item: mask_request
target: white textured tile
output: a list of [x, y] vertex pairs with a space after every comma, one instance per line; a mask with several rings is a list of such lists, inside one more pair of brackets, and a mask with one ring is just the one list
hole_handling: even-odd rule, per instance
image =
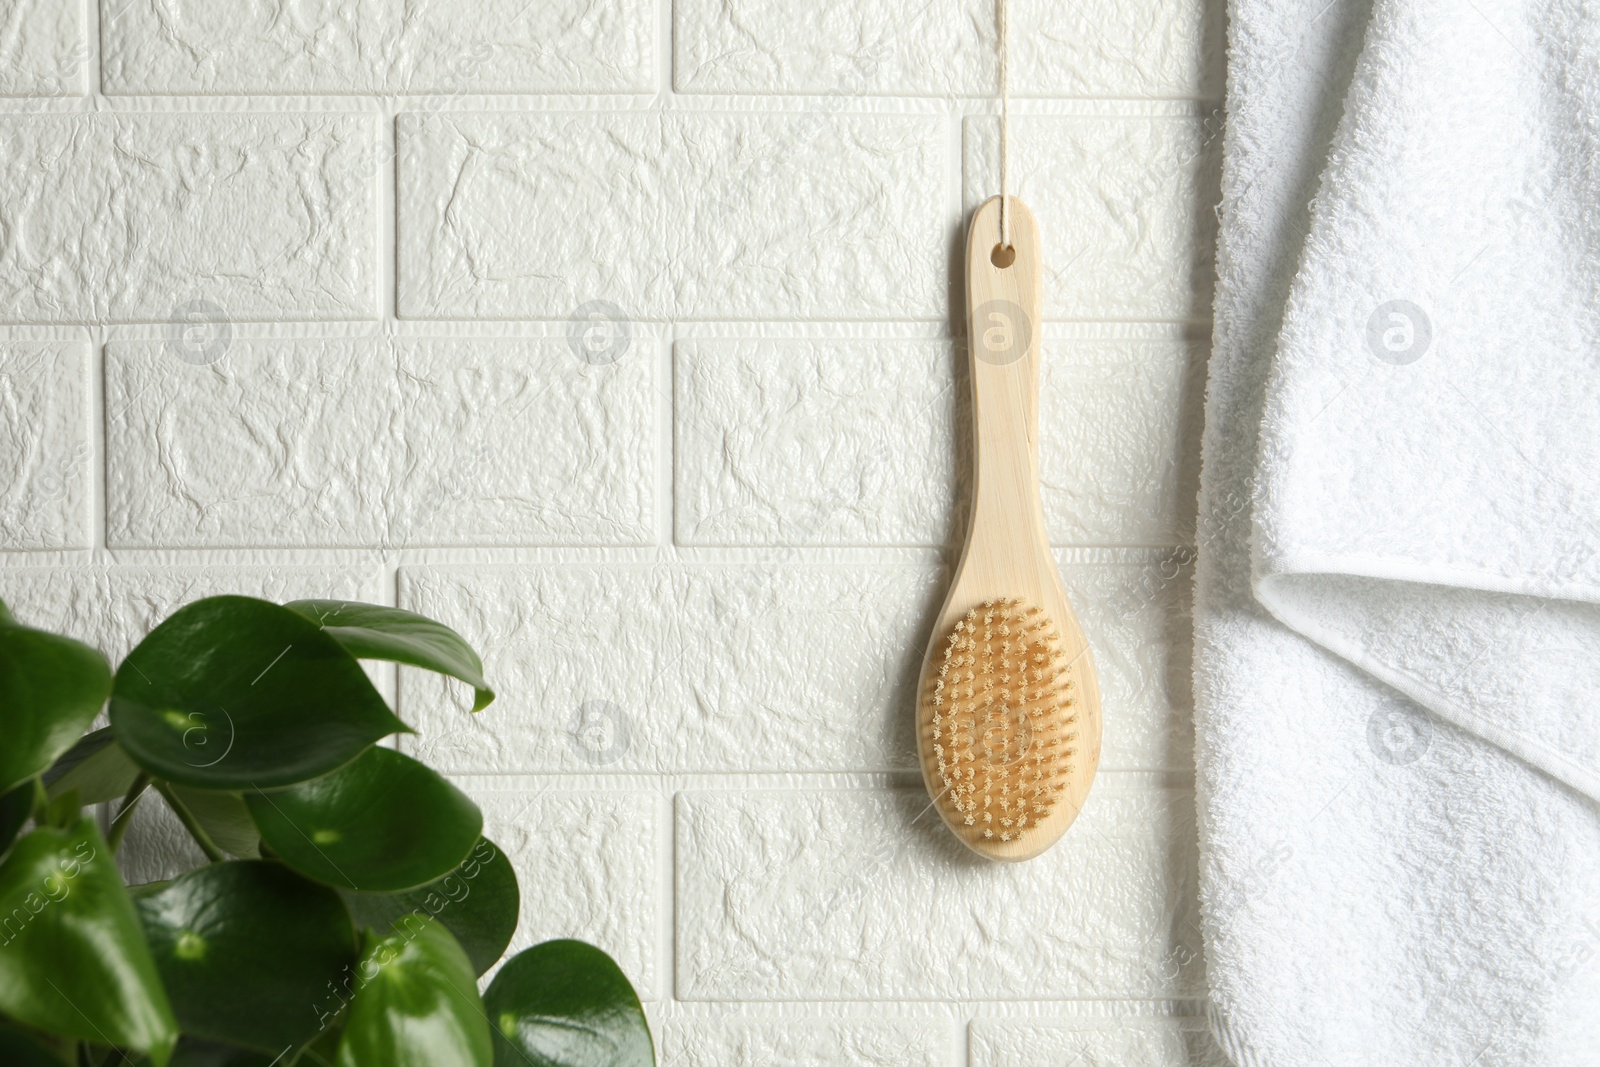
[[84, 31], [82, 4], [65, 0], [8, 0], [0, 9], [0, 96], [50, 97], [84, 93], [88, 51]]
[[660, 1067], [950, 1067], [952, 1042], [946, 1023], [924, 1019], [840, 1017], [836, 1013], [828, 1017], [745, 1017], [670, 1022], [659, 1035]]
[[[129, 820], [123, 841], [117, 853], [117, 863], [125, 882], [131, 886], [170, 879], [208, 863], [208, 859], [158, 793], [152, 789], [147, 789]], [[108, 809], [115, 812], [121, 804], [117, 801]]]
[[[915, 680], [944, 581], [934, 568], [857, 565], [613, 565], [402, 568], [401, 604], [456, 627], [483, 656], [488, 677], [501, 695], [490, 714], [466, 718], [457, 708], [465, 690], [420, 671], [401, 678], [401, 708], [421, 735], [405, 742], [426, 759], [460, 773], [593, 770], [692, 771], [915, 769], [911, 721]], [[1105, 711], [1102, 765], [1108, 769], [1183, 770], [1192, 766], [1189, 597], [1192, 554], [1063, 553], [1059, 563], [1100, 671]]]
[[[676, 85], [680, 92], [986, 95], [997, 92], [995, 18], [992, 0], [941, 0], [909, 6], [886, 0], [818, 0], [804, 5], [774, 0], [676, 0], [675, 9]], [[1221, 95], [1224, 5], [1216, 0], [1016, 0], [1011, 4], [1012, 92], [1022, 96], [1188, 97]]]
[[89, 546], [88, 507], [92, 481], [89, 430], [89, 352], [86, 344], [58, 342], [0, 342], [0, 549], [84, 548]]
[[1059, 1021], [978, 1019], [969, 1029], [970, 1067], [1122, 1067], [1228, 1067], [1228, 1061], [1214, 1043], [1202, 1018], [1171, 1018]]
[[501, 695], [488, 711], [470, 718], [459, 711], [460, 696], [430, 675], [409, 671], [401, 679], [402, 716], [420, 732], [405, 744], [428, 761], [457, 772], [875, 769], [912, 766], [912, 688], [938, 592], [936, 572], [922, 567], [771, 565], [634, 565], [616, 563], [509, 567], [403, 567], [400, 576], [400, 603], [456, 627], [484, 656], [486, 676]]
[[10, 116], [0, 126], [0, 199], [8, 205], [7, 230], [27, 237], [0, 246], [0, 320], [7, 322], [171, 322], [191, 301], [207, 301], [229, 320], [363, 318], [376, 313], [375, 195], [380, 174], [375, 155], [375, 119], [369, 116], [256, 112], [232, 115], [98, 113]]
[[[1084, 116], [1012, 118], [1012, 190], [1032, 208], [1040, 227], [1044, 261], [1044, 316], [1057, 319], [1200, 320], [1209, 318], [1214, 274], [1215, 205], [1220, 201], [1218, 126], [1198, 118]], [[964, 197], [969, 210], [998, 192], [998, 124], [990, 118], [971, 118], [965, 124]]]
[[1192, 675], [1192, 549], [1160, 553], [1059, 552], [1057, 561], [1064, 583], [1090, 643], [1102, 691], [1103, 725], [1101, 766], [1108, 769], [1189, 771], [1193, 768]]
[[944, 342], [861, 340], [797, 341], [680, 341], [675, 349], [676, 441], [675, 504], [678, 541], [687, 544], [943, 544], [954, 535], [954, 502], [967, 491], [957, 484], [956, 416], [964, 403], [954, 387], [955, 349]]
[[200, 366], [180, 360], [165, 342], [119, 342], [107, 347], [108, 539], [116, 546], [513, 544], [641, 542], [648, 539], [654, 466], [652, 360], [637, 352], [604, 366], [578, 360], [564, 340], [367, 339], [236, 340], [211, 364]]
[[677, 803], [677, 895], [675, 940], [678, 996], [686, 1000], [787, 1000], [1151, 998], [1201, 995], [1205, 989], [1199, 943], [1193, 798], [1185, 792], [1126, 791], [1101, 782], [1067, 837], [1043, 856], [1025, 864], [994, 864], [972, 856], [943, 828], [922, 791], [711, 791], [680, 794]]
[[316, 597], [373, 601], [377, 595], [375, 566], [369, 570], [297, 566], [80, 566], [0, 568], [0, 595], [20, 623], [64, 634], [99, 648], [114, 665], [157, 624], [184, 604], [204, 597], [227, 594], [253, 596], [277, 602]]
[[106, 346], [108, 543], [118, 547], [149, 546], [375, 544], [384, 538], [384, 504], [400, 442], [391, 417], [398, 409], [398, 382], [373, 341], [347, 339], [308, 341], [233, 341], [214, 363], [199, 366], [180, 359], [166, 342], [119, 342]]
[[601, 947], [617, 961], [643, 1000], [659, 996], [655, 947], [660, 923], [657, 849], [662, 799], [654, 794], [622, 792], [568, 792], [551, 788], [493, 792], [470, 787], [468, 791], [484, 811], [484, 835], [505, 850], [517, 872], [522, 900], [519, 924], [506, 956], [551, 938], [579, 938]]
[[[859, 545], [959, 543], [968, 485], [965, 373], [955, 373], [959, 350], [939, 341], [746, 341], [680, 341], [676, 351], [676, 527], [680, 544]], [[1172, 341], [1109, 339], [1049, 342], [1044, 348], [1041, 407], [1041, 476], [1048, 529], [1055, 544], [1180, 546], [1193, 540], [1204, 347]]]
[[505, 92], [612, 92], [653, 88], [655, 8], [648, 0], [477, 0], [471, 4], [385, 0], [355, 0], [338, 5], [337, 13], [311, 8], [302, 11], [246, 0], [100, 0], [106, 92], [151, 94], [253, 93], [258, 94], [331, 93], [442, 94]]
[[656, 475], [655, 353], [638, 338], [610, 362], [591, 364], [576, 356], [565, 338], [532, 340], [412, 340], [395, 342], [401, 406], [395, 414], [405, 443], [404, 473], [391, 496], [390, 537], [397, 543], [468, 544], [641, 544], [653, 540], [653, 500]]
[[1206, 346], [1172, 341], [1116, 339], [1063, 341], [1045, 345], [1041, 392], [1041, 478], [1047, 523], [1052, 543], [1068, 545], [1178, 546], [1193, 543], [1197, 494]]
[[945, 131], [933, 118], [656, 112], [627, 114], [402, 114], [398, 121], [400, 148], [398, 189], [399, 307], [402, 316], [421, 318], [566, 318], [588, 300], [607, 300], [635, 318], [935, 318], [945, 305], [948, 219], [944, 202]]

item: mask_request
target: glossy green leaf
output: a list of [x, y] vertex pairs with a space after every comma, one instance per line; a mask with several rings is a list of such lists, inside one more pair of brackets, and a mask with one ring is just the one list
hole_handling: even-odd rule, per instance
[[0, 1029], [0, 1064], [4, 1064], [8, 1067], [62, 1067], [62, 1061], [23, 1033], [10, 1029]]
[[425, 923], [413, 930], [393, 932], [382, 938], [371, 937], [357, 974], [357, 987], [349, 1007], [337, 1059], [339, 1067], [490, 1067], [492, 1059], [489, 1028], [468, 957], [442, 923]]
[[398, 608], [337, 600], [300, 600], [284, 605], [323, 625], [325, 631], [358, 659], [378, 659], [419, 667], [455, 678], [474, 687], [474, 713], [493, 702], [495, 695], [484, 680], [481, 661], [476, 653], [455, 630], [424, 616]]
[[44, 771], [81, 736], [104, 705], [111, 688], [111, 671], [100, 653], [86, 645], [66, 637], [17, 625], [8, 612], [0, 612], [0, 736], [6, 740], [0, 747], [0, 790], [6, 790]]
[[338, 643], [299, 613], [253, 598], [225, 596], [200, 600], [181, 609], [152, 631], [118, 668], [109, 707], [115, 737], [133, 759], [154, 776], [196, 788], [222, 790], [277, 787], [317, 777], [353, 759], [378, 738], [407, 729], [389, 710], [359, 665]]
[[85, 735], [54, 763], [43, 776], [51, 797], [78, 788], [83, 804], [102, 803], [125, 796], [140, 772], [139, 768], [116, 741], [109, 726]]
[[165, 1063], [177, 1036], [177, 1026], [132, 903], [122, 883], [111, 852], [92, 821], [84, 817], [70, 830], [40, 827], [18, 841], [0, 868], [0, 1012], [31, 1027], [67, 1036], [108, 1042], [146, 1052], [158, 1067]]
[[482, 975], [501, 957], [515, 932], [520, 908], [520, 893], [514, 869], [506, 855], [489, 840], [481, 838], [466, 859], [446, 876], [415, 889], [391, 894], [346, 892], [345, 897], [358, 925], [382, 932], [399, 922], [414, 923], [436, 918], [447, 926], [469, 956], [476, 974]]
[[260, 836], [241, 794], [235, 793], [199, 790], [173, 785], [172, 791], [195, 818], [213, 842], [229, 855], [243, 859], [259, 858]]
[[494, 1031], [495, 1067], [650, 1067], [656, 1062], [648, 1026], [635, 991], [613, 960], [601, 950], [576, 939], [545, 942], [519, 953], [503, 966], [483, 996]]
[[18, 785], [0, 797], [0, 855], [4, 854], [17, 833], [27, 821], [31, 814], [34, 797], [34, 782], [30, 780]]
[[357, 960], [358, 943], [347, 908], [336, 892], [303, 878], [279, 864], [263, 861], [228, 861], [195, 869], [154, 892], [140, 894], [134, 903], [183, 1032], [276, 1055], [315, 1037], [326, 1012], [318, 1006]]
[[392, 750], [374, 747], [351, 763], [323, 777], [280, 790], [246, 794], [246, 801], [264, 842], [285, 863], [309, 877], [341, 889], [388, 892], [414, 888], [444, 876], [467, 856], [480, 836], [482, 814], [468, 797], [422, 763]]

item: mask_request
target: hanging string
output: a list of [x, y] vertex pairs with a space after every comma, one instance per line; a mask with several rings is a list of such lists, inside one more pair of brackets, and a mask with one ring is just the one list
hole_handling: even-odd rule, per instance
[[1000, 143], [1000, 205], [999, 214], [1001, 247], [1007, 249], [1011, 247], [1008, 204], [1009, 194], [1009, 35], [1008, 0], [996, 0], [996, 17], [999, 47], [998, 64], [998, 75], [1001, 100]]

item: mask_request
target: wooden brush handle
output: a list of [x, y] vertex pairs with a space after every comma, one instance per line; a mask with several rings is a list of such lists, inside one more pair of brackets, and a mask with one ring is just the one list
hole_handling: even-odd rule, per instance
[[1009, 199], [1011, 249], [1000, 251], [1000, 197], [994, 197], [980, 207], [971, 221], [967, 245], [968, 340], [973, 396], [974, 470], [975, 483], [974, 528], [992, 530], [991, 521], [1009, 527], [1018, 544], [1047, 550], [1038, 477], [1038, 416], [1041, 252], [1037, 224], [1030, 210], [1014, 196]]
[[[1100, 695], [1093, 658], [1053, 559], [1045, 529], [1038, 475], [1041, 253], [1036, 222], [1026, 206], [1012, 197], [1007, 201], [1012, 248], [995, 263], [999, 232], [999, 200], [993, 198], [976, 211], [969, 230], [966, 263], [975, 463], [973, 511], [959, 563], [933, 631], [919, 678], [917, 745], [925, 783], [943, 820], [966, 846], [993, 860], [1020, 861], [1038, 855], [1057, 841], [1080, 812], [1098, 766], [1101, 731]], [[1031, 781], [1033, 822], [1022, 829], [1021, 807], [1011, 807]], [[1029, 779], [1013, 768], [1013, 747], [1034, 771]], [[1013, 658], [1026, 651], [1029, 666]]]

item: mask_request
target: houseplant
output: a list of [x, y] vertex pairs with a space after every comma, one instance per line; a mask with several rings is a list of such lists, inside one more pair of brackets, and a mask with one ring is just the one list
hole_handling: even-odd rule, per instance
[[[22, 626], [0, 605], [0, 1062], [33, 1065], [151, 1064], [155, 1067], [484, 1067], [508, 1065], [652, 1065], [652, 1043], [634, 990], [609, 956], [579, 941], [548, 941], [508, 959], [480, 996], [477, 980], [501, 957], [515, 929], [521, 894], [510, 861], [481, 834], [482, 814], [465, 795], [422, 763], [375, 742], [408, 730], [373, 687], [359, 660], [388, 660], [449, 675], [473, 687], [475, 713], [494, 700], [477, 655], [455, 631], [420, 615], [382, 606], [336, 601], [270, 602], [227, 595], [193, 602], [163, 621], [112, 671], [99, 652], [73, 639]], [[209, 861], [169, 881], [128, 887], [114, 857], [137, 804], [167, 804]], [[105, 830], [84, 806], [109, 803]], [[104, 709], [111, 725], [88, 731]]]

